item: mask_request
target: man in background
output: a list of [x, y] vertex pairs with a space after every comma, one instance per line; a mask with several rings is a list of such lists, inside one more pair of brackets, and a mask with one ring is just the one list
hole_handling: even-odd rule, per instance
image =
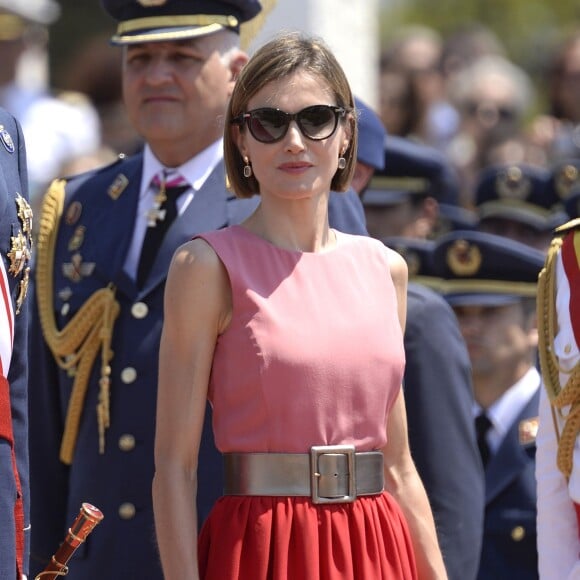
[[460, 330], [467, 346], [471, 363], [474, 398], [472, 409], [485, 476], [485, 515], [483, 543], [478, 579], [537, 579], [536, 522], [535, 443], [537, 429], [540, 376], [536, 366], [537, 344], [536, 303], [537, 279], [545, 257], [541, 251], [504, 237], [476, 231], [456, 231], [440, 237], [433, 251], [433, 261], [436, 274], [442, 279], [440, 289], [458, 317]]

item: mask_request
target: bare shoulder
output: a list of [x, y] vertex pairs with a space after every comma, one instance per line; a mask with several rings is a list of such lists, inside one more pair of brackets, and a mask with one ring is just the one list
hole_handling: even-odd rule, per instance
[[174, 254], [169, 271], [165, 293], [165, 314], [174, 314], [180, 323], [186, 323], [191, 326], [186, 320], [206, 321], [206, 328], [218, 328], [220, 333], [226, 327], [230, 317], [232, 304], [230, 283], [226, 269], [215, 251], [210, 244], [199, 237], [178, 247]]
[[210, 267], [219, 263], [219, 259], [214, 249], [203, 238], [196, 238], [183, 244], [176, 249], [173, 258], [173, 263], [178, 267], [185, 267], [189, 266], [202, 267]]
[[207, 281], [220, 274], [224, 268], [215, 250], [204, 240], [200, 238], [197, 238], [180, 245], [175, 252], [170, 266], [169, 277], [173, 278], [177, 277], [181, 279], [193, 277]]

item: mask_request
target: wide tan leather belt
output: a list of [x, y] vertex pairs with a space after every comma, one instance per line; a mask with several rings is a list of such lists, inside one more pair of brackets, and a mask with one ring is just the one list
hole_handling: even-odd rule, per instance
[[381, 451], [363, 452], [355, 452], [354, 446], [341, 445], [337, 446], [316, 446], [311, 448], [310, 453], [299, 454], [287, 453], [224, 453], [225, 480], [224, 495], [277, 496], [309, 496], [314, 503], [342, 503], [354, 501], [357, 496], [378, 494], [383, 491], [384, 479], [383, 455]]

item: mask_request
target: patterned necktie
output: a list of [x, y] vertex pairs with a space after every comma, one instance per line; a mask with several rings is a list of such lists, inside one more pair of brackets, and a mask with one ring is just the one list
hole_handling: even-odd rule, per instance
[[492, 424], [485, 412], [483, 412], [477, 416], [475, 420], [475, 425], [477, 437], [477, 442], [484, 467], [487, 465], [490, 457], [490, 450], [486, 436]]
[[144, 283], [148, 276], [164, 237], [171, 224], [177, 216], [177, 198], [189, 188], [187, 181], [177, 172], [165, 170], [161, 173], [156, 175], [152, 181], [152, 187], [157, 190], [153, 207], [148, 213], [147, 229], [142, 248], [137, 274], [137, 282], [139, 287], [143, 287]]

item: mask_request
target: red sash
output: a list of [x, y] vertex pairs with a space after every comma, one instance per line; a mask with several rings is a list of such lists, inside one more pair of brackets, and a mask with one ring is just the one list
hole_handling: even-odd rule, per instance
[[22, 493], [19, 476], [17, 468], [12, 427], [11, 404], [10, 405], [9, 385], [7, 380], [4, 376], [0, 375], [0, 438], [8, 441], [11, 446], [13, 470], [17, 489], [17, 498], [14, 511], [16, 542], [16, 558], [19, 577], [22, 573], [23, 567], [24, 541], [24, 514]]
[[575, 230], [568, 233], [565, 237], [563, 241], [561, 252], [564, 269], [569, 282], [570, 290], [570, 316], [574, 335], [577, 344], [580, 345], [580, 230]]
[[574, 506], [577, 520], [579, 533], [579, 539], [580, 537], [580, 504], [574, 502]]

